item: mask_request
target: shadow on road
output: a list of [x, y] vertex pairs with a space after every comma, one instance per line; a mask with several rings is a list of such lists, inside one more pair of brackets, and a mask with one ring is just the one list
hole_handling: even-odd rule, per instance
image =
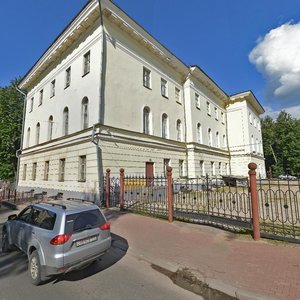
[[[54, 284], [61, 281], [78, 281], [91, 276], [100, 272], [110, 267], [116, 263], [123, 258], [126, 254], [129, 247], [127, 240], [117, 235], [112, 233], [112, 245], [109, 251], [98, 260], [87, 267], [83, 269], [75, 271], [62, 275], [51, 277], [47, 280], [44, 284], [52, 282]], [[27, 271], [28, 267], [28, 262], [26, 254], [25, 254], [20, 251], [12, 251], [14, 252], [4, 253], [0, 252], [0, 279], [9, 276], [14, 276]], [[0, 224], [0, 233], [3, 225], [4, 224]], [[0, 249], [2, 245], [2, 240], [1, 239]]]

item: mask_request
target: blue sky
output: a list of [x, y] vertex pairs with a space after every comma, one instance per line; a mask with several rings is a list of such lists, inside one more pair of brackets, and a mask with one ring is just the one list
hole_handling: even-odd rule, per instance
[[[294, 0], [188, 0], [184, 1], [174, 0], [115, 0], [114, 2], [119, 6], [177, 56], [187, 64], [200, 66], [226, 93], [231, 94], [251, 89], [270, 115], [275, 115], [278, 110], [285, 109], [296, 117], [300, 118], [300, 62], [295, 55], [300, 52], [300, 0]], [[1, 34], [0, 61], [0, 87], [9, 84], [10, 80], [24, 75], [67, 24], [84, 5], [87, 0], [17, 0], [13, 1], [1, 1], [0, 7], [2, 14], [0, 21]]]

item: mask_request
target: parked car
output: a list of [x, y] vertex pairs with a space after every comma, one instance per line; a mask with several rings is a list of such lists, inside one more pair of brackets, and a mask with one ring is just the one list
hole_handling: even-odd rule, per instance
[[283, 180], [297, 180], [297, 178], [298, 177], [287, 174], [281, 174], [283, 175], [279, 175], [278, 178], [278, 179]]
[[2, 234], [2, 251], [7, 252], [14, 246], [27, 254], [29, 262], [28, 268], [32, 283], [38, 285], [42, 283], [46, 277], [53, 275], [66, 273], [84, 267], [97, 259], [110, 249], [111, 243], [110, 227], [100, 209], [93, 203], [80, 201], [74, 200], [61, 200], [49, 202], [43, 202], [28, 206], [17, 215], [11, 215], [3, 225]]

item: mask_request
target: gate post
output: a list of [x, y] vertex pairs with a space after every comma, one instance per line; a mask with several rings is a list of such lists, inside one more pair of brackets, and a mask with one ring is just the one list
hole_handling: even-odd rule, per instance
[[256, 173], [257, 165], [254, 163], [250, 163], [248, 164], [249, 172], [248, 172], [250, 179], [250, 193], [251, 199], [252, 215], [253, 235], [253, 239], [257, 242], [260, 238], [260, 230], [259, 219], [258, 198], [257, 190], [256, 177]]
[[107, 169], [106, 170], [106, 208], [109, 208], [110, 206], [110, 174], [111, 170], [109, 168]]
[[172, 179], [172, 167], [168, 166], [167, 169], [167, 183], [168, 201], [168, 221], [169, 223], [173, 222], [173, 196]]
[[124, 208], [124, 170], [122, 167], [120, 170], [120, 210], [123, 210]]

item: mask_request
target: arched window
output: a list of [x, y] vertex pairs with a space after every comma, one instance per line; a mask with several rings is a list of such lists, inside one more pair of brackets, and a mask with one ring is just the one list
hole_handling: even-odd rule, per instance
[[63, 135], [68, 135], [69, 131], [69, 112], [68, 107], [65, 107], [63, 113]]
[[227, 144], [226, 135], [223, 135], [223, 147], [226, 148], [227, 146]]
[[177, 132], [177, 141], [182, 141], [182, 125], [181, 120], [177, 120], [176, 126]]
[[162, 116], [162, 137], [164, 138], [168, 138], [168, 118], [167, 114], [164, 113]]
[[29, 147], [30, 145], [30, 133], [31, 131], [30, 126], [27, 130], [27, 134], [26, 147]]
[[88, 113], [88, 98], [86, 97], [84, 97], [82, 101], [82, 129], [84, 129], [88, 128], [89, 123], [88, 116], [89, 118]]
[[48, 122], [48, 140], [52, 140], [53, 132], [53, 116], [50, 116]]
[[143, 112], [143, 133], [146, 134], [150, 134], [150, 108], [148, 107], [144, 107]]
[[216, 147], [220, 148], [218, 147], [220, 147], [220, 143], [219, 132], [216, 132]]
[[37, 123], [36, 128], [36, 144], [39, 144], [40, 140], [40, 123]]
[[211, 146], [212, 146], [212, 132], [210, 128], [208, 130], [208, 145]]
[[197, 141], [198, 143], [202, 143], [202, 128], [200, 123], [198, 123], [197, 126]]

